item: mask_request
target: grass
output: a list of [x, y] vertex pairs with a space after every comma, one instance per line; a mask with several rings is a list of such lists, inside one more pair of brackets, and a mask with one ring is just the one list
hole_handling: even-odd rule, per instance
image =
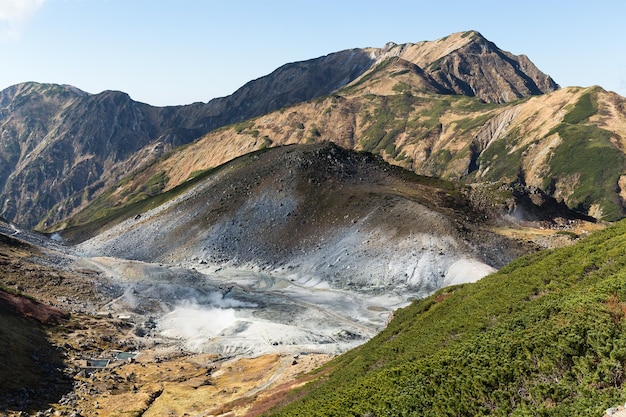
[[431, 172], [435, 173], [442, 172], [447, 164], [452, 160], [452, 156], [451, 152], [447, 149], [441, 149], [430, 155], [428, 166]]
[[469, 131], [476, 128], [481, 127], [487, 123], [493, 116], [493, 114], [487, 113], [488, 114], [483, 114], [476, 117], [469, 117], [461, 119], [455, 122], [458, 129], [462, 131]]
[[514, 146], [520, 141], [517, 135], [517, 131], [513, 131], [504, 138], [493, 141], [480, 155], [477, 160], [478, 165], [483, 173], [488, 168], [490, 168], [485, 178], [489, 180], [497, 181], [504, 180], [511, 181], [515, 179], [521, 168], [522, 160], [522, 156], [526, 148], [522, 147], [511, 153]]
[[35, 298], [28, 294], [23, 293], [23, 292], [16, 288], [6, 286], [0, 283], [0, 292], [3, 292], [10, 295], [21, 297], [33, 301], [37, 301]]
[[580, 238], [580, 237], [577, 233], [569, 231], [557, 231], [556, 234], [568, 237], [571, 240], [575, 240]]
[[469, 36], [476, 36], [477, 34], [476, 32], [472, 30], [473, 31], [468, 31], [464, 32], [461, 36], [461, 38], [465, 38]]
[[439, 70], [441, 67], [441, 63], [442, 59], [440, 58], [436, 60], [429, 64], [428, 69], [430, 72], [434, 72]]
[[585, 121], [590, 117], [597, 113], [598, 109], [597, 101], [595, 99], [595, 95], [592, 96], [593, 92], [587, 92], [580, 97], [578, 101], [574, 106], [572, 110], [567, 113], [563, 119], [563, 122], [569, 124], [576, 124], [581, 123]]
[[414, 97], [409, 94], [403, 93], [392, 96], [374, 97], [381, 102], [374, 109], [374, 113], [364, 115], [364, 120], [368, 121], [369, 125], [364, 131], [360, 142], [364, 151], [377, 153], [382, 150], [390, 148], [390, 145], [395, 145], [395, 140], [399, 134], [403, 133], [406, 129], [406, 120], [413, 108], [414, 101]]
[[[591, 203], [598, 203], [602, 206], [605, 220], [614, 221], [623, 216], [620, 204], [616, 199], [615, 191], [619, 178], [625, 167], [625, 155], [611, 143], [611, 133], [594, 125], [584, 124], [571, 125], [563, 122], [550, 133], [558, 133], [563, 140], [554, 153], [549, 163], [550, 169], [550, 175], [546, 177], [546, 181], [578, 176], [578, 182], [572, 194], [566, 198], [566, 203], [571, 207], [577, 207], [581, 211], [586, 211]], [[547, 182], [543, 187], [549, 187]]]
[[451, 108], [451, 99], [444, 97], [434, 97], [431, 101], [431, 106], [425, 109], [420, 112], [420, 116], [424, 126], [429, 128], [433, 128], [439, 125], [441, 116]]
[[[410, 85], [404, 82], [399, 82], [393, 86], [392, 89], [394, 92], [401, 93], [410, 93], [411, 89]], [[406, 70], [398, 73], [394, 73], [393, 75], [397, 75], [400, 73], [408, 72], [410, 70]]]
[[160, 171], [148, 179], [143, 188], [142, 191], [149, 195], [155, 195], [163, 191], [163, 190], [169, 181], [165, 171]]
[[242, 122], [234, 125], [234, 129], [236, 133], [240, 134], [244, 132], [244, 130], [250, 129], [255, 126], [254, 125], [254, 121], [252, 120], [249, 120]]

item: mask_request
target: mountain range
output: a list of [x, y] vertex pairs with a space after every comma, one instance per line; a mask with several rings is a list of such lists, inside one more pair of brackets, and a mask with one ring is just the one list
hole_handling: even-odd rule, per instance
[[[240, 88], [234, 94], [204, 103], [160, 108], [133, 101], [126, 93], [109, 91], [91, 95], [73, 86], [25, 83], [0, 91], [0, 335], [0, 353], [15, 360], [0, 363], [0, 401], [9, 413], [109, 415], [257, 415], [264, 412], [285, 415], [590, 415], [622, 401], [624, 356], [620, 334], [626, 303], [620, 284], [623, 222], [594, 233], [624, 216], [626, 112], [623, 97], [598, 87], [561, 87], [524, 57], [503, 51], [474, 30], [432, 41], [348, 50], [285, 66]], [[304, 376], [313, 366], [349, 349], [325, 367]], [[141, 356], [124, 362], [117, 359], [117, 352]], [[114, 364], [93, 368], [97, 356]]]
[[[149, 165], [175, 147], [196, 140], [206, 133], [234, 123], [244, 123], [253, 118], [318, 98], [339, 102], [337, 122], [333, 114], [325, 113], [331, 120], [310, 120], [306, 130], [299, 128], [305, 122], [292, 121], [292, 134], [337, 142], [345, 145], [345, 136], [356, 136], [360, 133], [349, 121], [359, 119], [358, 103], [349, 103], [347, 108], [341, 106], [344, 97], [329, 94], [349, 86], [368, 100], [389, 99], [394, 102], [407, 96], [402, 88], [414, 88], [421, 93], [453, 98], [459, 95], [475, 97], [478, 103], [505, 103], [531, 95], [553, 91], [559, 87], [551, 78], [542, 73], [524, 56], [517, 57], [500, 50], [476, 32], [464, 32], [436, 41], [343, 51], [312, 60], [285, 65], [265, 77], [249, 82], [230, 96], [185, 106], [157, 108], [133, 101], [125, 93], [110, 91], [92, 95], [70, 86], [29, 83], [13, 86], [0, 93], [0, 156], [1, 160], [0, 181], [2, 204], [0, 215], [23, 226], [45, 228], [66, 218], [134, 170]], [[245, 148], [219, 149], [207, 163], [218, 164], [270, 143], [281, 144], [285, 140], [274, 134], [262, 134]], [[378, 136], [383, 131], [393, 134], [391, 127], [380, 126], [379, 132], [367, 133], [364, 138], [348, 137], [356, 150], [380, 147], [359, 144], [373, 135]], [[381, 86], [380, 79], [391, 71], [393, 75], [384, 92], [367, 92], [371, 85]], [[439, 116], [435, 111], [426, 124], [439, 125]], [[410, 103], [398, 104], [406, 110], [414, 106], [412, 97]], [[216, 148], [212, 146], [205, 153], [213, 154]], [[258, 129], [247, 129], [254, 135]], [[488, 72], [482, 68], [498, 68]]]

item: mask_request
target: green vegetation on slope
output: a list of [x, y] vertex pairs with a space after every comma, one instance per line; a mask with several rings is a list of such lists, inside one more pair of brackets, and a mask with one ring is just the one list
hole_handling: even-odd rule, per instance
[[370, 126], [364, 131], [361, 143], [363, 150], [370, 152], [376, 153], [393, 145], [398, 135], [404, 132], [406, 128], [406, 118], [411, 111], [414, 100], [413, 96], [404, 93], [393, 96], [377, 97], [381, 103], [376, 107], [372, 116], [368, 115], [364, 118], [371, 122]]
[[598, 107], [594, 94], [590, 92], [582, 96], [573, 108], [565, 116], [562, 123], [553, 129], [548, 136], [557, 132], [563, 141], [554, 153], [550, 161], [550, 176], [546, 177], [544, 189], [549, 189], [552, 183], [560, 180], [569, 178], [576, 181], [576, 186], [571, 195], [567, 196], [566, 203], [571, 207], [576, 208], [580, 211], [586, 213], [592, 204], [599, 203], [603, 210], [603, 219], [613, 221], [623, 217], [621, 205], [615, 192], [620, 175], [626, 165], [625, 155], [621, 150], [614, 146], [611, 140], [612, 133], [593, 124], [585, 123], [589, 117], [596, 113]]
[[480, 154], [478, 158], [478, 165], [484, 169], [488, 169], [487, 178], [494, 181], [500, 181], [504, 180], [511, 181], [515, 180], [522, 169], [522, 157], [528, 146], [522, 147], [515, 150], [514, 149], [521, 139], [519, 129], [513, 129], [507, 136], [500, 140], [495, 141]]
[[297, 393], [300, 399], [278, 411], [274, 415], [341, 416], [586, 416], [601, 415], [604, 409], [624, 401], [626, 348], [626, 222], [621, 222], [568, 248], [542, 252], [520, 259], [478, 283], [444, 289], [397, 312], [387, 329], [366, 344], [339, 357], [328, 365], [327, 373], [321, 381]]

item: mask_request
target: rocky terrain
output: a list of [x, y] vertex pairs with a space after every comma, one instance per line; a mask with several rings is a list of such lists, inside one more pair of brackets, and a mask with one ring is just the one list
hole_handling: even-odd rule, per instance
[[[89, 94], [71, 86], [29, 83], [17, 85], [0, 92], [0, 202], [0, 215], [22, 226], [44, 228], [57, 223], [84, 206], [132, 171], [148, 165], [174, 147], [194, 141], [206, 133], [226, 125], [237, 123], [296, 104], [328, 95], [362, 78], [365, 73], [385, 65], [391, 59], [400, 59], [419, 73], [419, 88], [438, 94], [461, 94], [496, 103], [507, 102], [516, 98], [553, 91], [558, 86], [524, 57], [516, 57], [499, 49], [476, 32], [464, 32], [436, 41], [402, 45], [389, 44], [381, 48], [352, 49], [305, 61], [287, 64], [264, 77], [251, 81], [229, 96], [183, 106], [159, 108], [136, 102], [123, 92], [107, 91], [97, 94]], [[223, 162], [253, 150], [248, 146], [218, 150], [224, 157]], [[259, 137], [255, 149], [272, 142], [274, 134], [269, 141]], [[495, 71], [485, 71], [487, 65]]]
[[[148, 415], [160, 415], [164, 412], [214, 414], [213, 410], [238, 410], [238, 416], [280, 385], [293, 387], [304, 382], [294, 380], [295, 376], [311, 370], [332, 357], [314, 352], [298, 355], [276, 352], [247, 359], [241, 356], [207, 354], [187, 349], [180, 339], [168, 336], [156, 325], [183, 293], [199, 295], [198, 288], [207, 288], [203, 283], [176, 283], [176, 276], [188, 276], [192, 273], [160, 267], [161, 274], [150, 281], [150, 274], [142, 272], [143, 281], [135, 276], [144, 290], [153, 285], [153, 291], [144, 291], [139, 297], [132, 297], [128, 278], [123, 279], [111, 272], [122, 267], [124, 260], [101, 261], [78, 258], [72, 250], [36, 234], [19, 230], [5, 221], [0, 221], [0, 261], [3, 265], [0, 280], [0, 353], [11, 360], [0, 363], [0, 411], [5, 415], [64, 415], [103, 416], [142, 412]], [[213, 302], [219, 304], [221, 298], [213, 292]], [[161, 280], [168, 273], [172, 279], [166, 284]], [[167, 292], [175, 287], [179, 292]], [[157, 265], [143, 267], [157, 269]], [[135, 302], [130, 308], [131, 297]]]
[[[463, 189], [449, 183], [416, 175], [388, 164], [379, 157], [345, 150], [332, 143], [274, 148], [242, 157], [208, 174], [193, 187], [153, 209], [130, 216], [114, 227], [106, 226], [104, 232], [78, 245], [78, 250], [90, 256], [103, 256], [199, 267], [203, 264], [249, 265], [293, 277], [298, 283], [306, 283], [309, 279], [320, 280], [340, 288], [365, 287], [384, 293], [403, 292], [408, 288], [423, 295], [455, 279], [450, 273], [455, 263], [476, 261], [498, 268], [528, 250], [513, 241], [499, 241], [503, 237], [487, 230], [494, 220], [474, 207]], [[577, 216], [563, 206], [561, 216]], [[503, 205], [495, 217], [502, 218], [507, 210]], [[85, 236], [88, 225], [77, 236]]]

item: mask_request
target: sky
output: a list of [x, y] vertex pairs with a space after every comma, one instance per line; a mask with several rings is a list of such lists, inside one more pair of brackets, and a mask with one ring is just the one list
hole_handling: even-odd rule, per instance
[[157, 106], [189, 104], [231, 94], [247, 82], [268, 74], [287, 63], [311, 59], [350, 48], [383, 47], [387, 42], [404, 43], [438, 39], [454, 32], [477, 30], [503, 50], [526, 55], [544, 72], [552, 76], [562, 87], [599, 85], [626, 97], [626, 2], [598, 0], [592, 1], [527, 0], [523, 2], [487, 1], [352, 0], [81, 0], [0, 0], [0, 89], [22, 82], [31, 81], [72, 85], [93, 94], [108, 90], [125, 91], [135, 100]]

